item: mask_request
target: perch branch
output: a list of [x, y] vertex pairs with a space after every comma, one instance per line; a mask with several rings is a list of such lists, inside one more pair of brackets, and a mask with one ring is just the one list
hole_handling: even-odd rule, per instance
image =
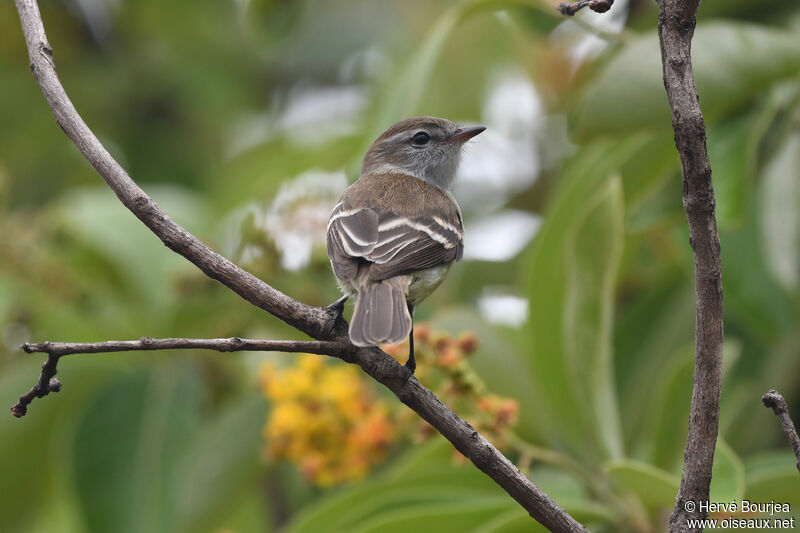
[[[689, 532], [687, 518], [705, 518], [704, 506], [698, 505], [702, 501], [708, 501], [714, 455], [718, 431], [721, 385], [723, 325], [720, 247], [715, 216], [715, 204], [710, 164], [706, 146], [706, 129], [695, 84], [691, 61], [691, 46], [699, 0], [659, 0], [660, 11], [658, 25], [665, 88], [671, 109], [675, 143], [680, 157], [683, 179], [683, 203], [689, 226], [689, 239], [694, 255], [696, 308], [695, 351], [695, 364], [689, 426], [681, 483], [669, 524], [669, 532]], [[697, 511], [688, 512], [686, 503], [692, 501]]]
[[800, 439], [788, 411], [788, 407], [784, 398], [779, 392], [773, 389], [763, 395], [762, 401], [765, 406], [772, 409], [780, 421], [784, 432], [791, 446], [796, 458], [796, 465], [799, 472], [800, 470]]
[[[52, 50], [47, 40], [36, 0], [15, 0], [29, 54], [31, 69], [59, 125], [127, 208], [131, 211], [172, 250], [188, 259], [210, 277], [219, 281], [248, 301], [316, 339], [332, 342], [340, 346], [339, 358], [357, 364], [370, 376], [388, 388], [404, 403], [434, 427], [481, 470], [490, 477], [546, 528], [556, 533], [571, 533], [587, 531], [525, 476], [513, 464], [470, 425], [445, 405], [429, 390], [421, 385], [414, 377], [408, 378], [405, 369], [389, 355], [376, 348], [357, 348], [349, 342], [346, 323], [335, 308], [318, 308], [301, 303], [276, 290], [215, 252], [173, 221], [141, 190], [101, 144], [78, 114], [59, 81], [54, 66]], [[46, 390], [40, 387], [34, 396]], [[51, 354], [47, 360], [57, 357]]]

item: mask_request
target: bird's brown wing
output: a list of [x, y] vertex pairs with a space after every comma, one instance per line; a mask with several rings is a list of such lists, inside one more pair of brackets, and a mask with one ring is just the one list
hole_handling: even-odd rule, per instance
[[335, 274], [341, 281], [355, 278], [360, 263], [369, 263], [369, 279], [378, 281], [460, 259], [463, 251], [463, 243], [460, 217], [449, 221], [437, 216], [405, 216], [373, 208], [351, 208], [341, 202], [335, 208], [330, 219], [327, 236], [328, 252]]

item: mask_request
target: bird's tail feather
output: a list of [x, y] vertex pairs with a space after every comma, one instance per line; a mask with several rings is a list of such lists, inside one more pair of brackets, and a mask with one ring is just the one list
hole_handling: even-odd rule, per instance
[[402, 342], [409, 336], [412, 325], [412, 320], [406, 302], [406, 292], [407, 280], [393, 279], [376, 282], [368, 281], [359, 288], [356, 298], [354, 314], [350, 323], [349, 332], [351, 342], [357, 346], [373, 346], [384, 343], [395, 344]]

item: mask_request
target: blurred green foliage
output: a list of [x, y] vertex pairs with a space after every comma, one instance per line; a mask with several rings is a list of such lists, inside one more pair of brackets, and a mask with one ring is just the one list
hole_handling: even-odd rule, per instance
[[[317, 169], [357, 173], [359, 158], [376, 133], [407, 114], [432, 114], [470, 122], [482, 119], [499, 70], [514, 68], [535, 86], [547, 125], [535, 140], [542, 163], [538, 178], [499, 203], [544, 216], [536, 238], [509, 262], [467, 261], [454, 268], [447, 283], [418, 311], [439, 329], [476, 331], [483, 344], [472, 362], [491, 390], [520, 401], [520, 438], [556, 453], [529, 465], [528, 475], [592, 531], [662, 531], [679, 483], [691, 388], [694, 314], [692, 260], [681, 202], [680, 174], [662, 82], [654, 2], [617, 0], [615, 11], [629, 11], [621, 34], [588, 42], [593, 55], [576, 56], [576, 45], [603, 16], [566, 24], [544, 0], [335, 1], [127, 2], [63, 0], [43, 3], [42, 12], [62, 81], [81, 114], [128, 171], [179, 223], [289, 295], [320, 306], [338, 295], [322, 249], [315, 248], [306, 267], [291, 271], [279, 262], [277, 239], [260, 231], [258, 215], [296, 175]], [[149, 531], [451, 531], [496, 532], [541, 531], [519, 507], [474, 467], [453, 464], [449, 446], [441, 441], [395, 452], [388, 464], [362, 483], [326, 492], [312, 488], [286, 465], [263, 466], [261, 429], [268, 407], [255, 390], [255, 367], [266, 358], [290, 361], [291, 355], [179, 353], [74, 356], [61, 362], [62, 393], [34, 402], [24, 420], [1, 416], [0, 532]], [[721, 428], [712, 488], [712, 499], [789, 502], [800, 513], [800, 478], [773, 414], [759, 404], [762, 392], [778, 387], [800, 417], [800, 78], [800, 8], [790, 0], [761, 4], [739, 0], [704, 0], [693, 47], [695, 72], [707, 123], [722, 246], [726, 343]], [[287, 338], [298, 333], [251, 307], [167, 250], [125, 210], [58, 130], [27, 67], [27, 54], [12, 4], [0, 4], [0, 250], [0, 400], [9, 407], [35, 381], [42, 358], [22, 355], [17, 346], [27, 340], [85, 341], [152, 336]], [[490, 324], [477, 310], [481, 287], [497, 286], [529, 301], [528, 320], [519, 328]], [[299, 96], [319, 88], [347, 88], [355, 98], [292, 107]], [[466, 209], [467, 222], [479, 219], [480, 209]], [[555, 126], [568, 116], [568, 138]]]

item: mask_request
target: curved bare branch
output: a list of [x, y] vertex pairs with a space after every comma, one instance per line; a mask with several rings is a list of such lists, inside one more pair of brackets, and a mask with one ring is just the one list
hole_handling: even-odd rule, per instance
[[336, 314], [331, 310], [309, 306], [291, 298], [239, 267], [210, 248], [175, 222], [131, 179], [127, 173], [103, 146], [77, 112], [57, 77], [52, 49], [46, 37], [37, 3], [31, 0], [17, 3], [29, 54], [31, 70], [40, 86], [58, 124], [113, 191], [122, 203], [171, 249], [193, 263], [207, 275], [223, 284], [254, 305], [261, 308], [294, 327], [316, 338], [323, 337], [331, 331]]

